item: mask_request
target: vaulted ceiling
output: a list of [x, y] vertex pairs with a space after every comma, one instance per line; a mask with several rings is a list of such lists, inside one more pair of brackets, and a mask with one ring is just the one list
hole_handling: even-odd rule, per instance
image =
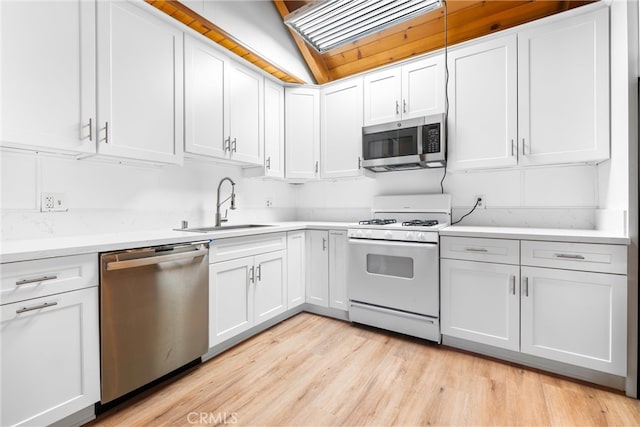
[[[447, 28], [446, 39], [447, 45], [453, 45], [597, 1], [593, 0], [559, 1], [551, 0], [449, 0], [445, 6], [322, 54], [318, 53], [293, 32], [292, 36], [317, 83], [322, 84], [443, 48], [445, 44], [445, 14]], [[276, 67], [266, 59], [249, 50], [222, 29], [177, 1], [163, 0], [145, 0], [149, 3], [177, 19], [283, 81], [291, 83], [301, 83], [300, 79]], [[282, 17], [313, 1], [309, 0], [271, 0]]]

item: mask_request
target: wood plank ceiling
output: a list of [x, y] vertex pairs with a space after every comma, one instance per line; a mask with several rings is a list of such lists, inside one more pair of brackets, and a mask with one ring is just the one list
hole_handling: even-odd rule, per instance
[[[558, 1], [553, 0], [448, 0], [447, 6], [435, 10], [332, 50], [320, 55], [293, 32], [291, 33], [317, 84], [322, 84], [443, 48], [445, 44], [445, 9], [447, 17], [447, 45], [453, 45], [584, 5], [599, 0]], [[222, 30], [177, 1], [155, 0], [145, 0], [153, 5], [285, 82], [300, 83], [300, 79], [277, 68], [243, 46]], [[313, 0], [272, 0], [282, 18]], [[174, 9], [180, 13], [170, 13]]]

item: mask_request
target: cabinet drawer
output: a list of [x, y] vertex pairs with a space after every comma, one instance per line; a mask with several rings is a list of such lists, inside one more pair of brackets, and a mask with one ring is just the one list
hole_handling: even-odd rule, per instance
[[522, 241], [522, 256], [521, 265], [547, 267], [574, 270], [623, 274], [627, 274], [627, 247], [622, 245], [591, 244], [581, 243], [547, 242], [535, 241]]
[[0, 276], [0, 305], [69, 291], [98, 285], [99, 281], [98, 266], [98, 255], [94, 253], [80, 255], [50, 258], [19, 262], [2, 264]]
[[443, 236], [441, 239], [441, 257], [445, 258], [489, 262], [519, 265], [519, 240], [477, 238], [455, 237]]
[[214, 240], [210, 247], [209, 262], [212, 263], [230, 260], [280, 250], [286, 249], [286, 233], [273, 233], [269, 234]]

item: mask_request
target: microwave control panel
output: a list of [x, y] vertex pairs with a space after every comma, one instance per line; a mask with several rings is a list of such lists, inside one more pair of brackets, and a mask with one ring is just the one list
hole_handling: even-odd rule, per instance
[[423, 126], [423, 136], [422, 134], [423, 141], [424, 153], [426, 154], [439, 153], [441, 150], [441, 134], [440, 123], [431, 123]]

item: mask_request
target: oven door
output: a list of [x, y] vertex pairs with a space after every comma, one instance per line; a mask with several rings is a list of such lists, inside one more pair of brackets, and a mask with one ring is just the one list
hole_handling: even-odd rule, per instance
[[412, 313], [439, 317], [439, 256], [437, 243], [420, 243], [357, 239], [349, 239], [349, 267], [348, 296], [350, 301], [365, 303]]

